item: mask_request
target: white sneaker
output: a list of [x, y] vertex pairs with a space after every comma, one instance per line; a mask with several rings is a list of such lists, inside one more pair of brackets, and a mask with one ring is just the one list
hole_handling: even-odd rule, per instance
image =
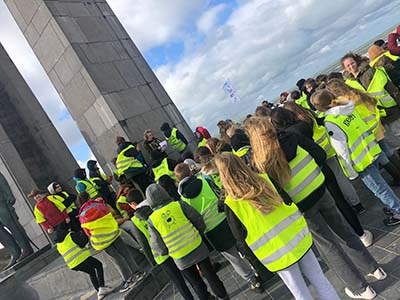
[[348, 297], [355, 299], [364, 299], [369, 300], [375, 298], [377, 295], [375, 291], [369, 286], [368, 285], [364, 291], [360, 293], [356, 292], [353, 292], [347, 288], [345, 288], [345, 292]]
[[363, 243], [365, 247], [369, 247], [370, 246], [373, 244], [373, 234], [369, 231], [368, 230], [364, 230], [364, 234], [360, 237], [361, 242]]
[[387, 275], [385, 271], [380, 267], [378, 268], [372, 273], [368, 274], [368, 276], [375, 277], [376, 279], [381, 281], [382, 280], [386, 279]]
[[111, 293], [112, 291], [112, 289], [108, 287], [99, 287], [99, 291], [97, 293], [98, 300], [101, 300], [105, 298], [106, 296], [107, 295]]

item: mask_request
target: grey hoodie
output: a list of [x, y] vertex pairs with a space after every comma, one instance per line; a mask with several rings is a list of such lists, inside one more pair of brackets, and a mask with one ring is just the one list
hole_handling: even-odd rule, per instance
[[[169, 204], [172, 200], [164, 188], [157, 184], [151, 184], [146, 190], [146, 198], [150, 206], [154, 211]], [[196, 264], [207, 258], [209, 254], [209, 251], [203, 240], [200, 246], [184, 257], [179, 259], [174, 259], [178, 269], [183, 270]], [[180, 202], [183, 212], [188, 219], [199, 232], [202, 236], [206, 226], [202, 217], [193, 207], [192, 207], [186, 203]], [[160, 255], [168, 255], [168, 250], [159, 232], [154, 227], [149, 218], [148, 226], [150, 237], [151, 248]]]

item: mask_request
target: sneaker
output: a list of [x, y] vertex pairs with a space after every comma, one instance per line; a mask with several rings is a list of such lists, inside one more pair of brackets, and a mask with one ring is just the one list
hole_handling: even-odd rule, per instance
[[388, 218], [383, 220], [384, 224], [387, 226], [392, 226], [399, 225], [400, 223], [400, 214], [397, 214], [393, 215]]
[[124, 281], [123, 285], [122, 286], [119, 291], [121, 293], [123, 293], [127, 291], [131, 288], [130, 285], [131, 284], [127, 281]]
[[131, 288], [135, 286], [145, 277], [146, 273], [147, 272], [137, 272], [131, 276], [127, 281], [129, 285], [129, 288]]
[[389, 216], [393, 215], [393, 212], [391, 211], [392, 210], [386, 207], [385, 208], [384, 206], [383, 211], [384, 214]]
[[107, 295], [111, 293], [112, 291], [112, 289], [108, 287], [100, 287], [98, 292], [97, 293], [98, 300], [101, 300], [105, 298], [106, 296]]
[[264, 289], [262, 287], [258, 277], [254, 277], [249, 283], [249, 289], [254, 292], [260, 294], [264, 292]]
[[345, 292], [348, 297], [355, 299], [365, 299], [367, 300], [375, 298], [377, 295], [375, 291], [369, 286], [367, 286], [365, 290], [362, 292], [361, 293], [357, 292], [353, 292], [347, 288], [345, 288]]
[[375, 278], [380, 281], [385, 279], [387, 278], [387, 274], [386, 273], [382, 268], [383, 267], [380, 267], [378, 268], [373, 272], [367, 275], [368, 276], [374, 277]]
[[366, 210], [362, 204], [360, 202], [359, 204], [352, 206], [353, 210], [359, 215], [363, 214], [367, 211]]
[[373, 243], [373, 235], [370, 231], [366, 230], [364, 230], [364, 234], [361, 236], [360, 237], [361, 242], [363, 243], [365, 247], [368, 247], [372, 245]]

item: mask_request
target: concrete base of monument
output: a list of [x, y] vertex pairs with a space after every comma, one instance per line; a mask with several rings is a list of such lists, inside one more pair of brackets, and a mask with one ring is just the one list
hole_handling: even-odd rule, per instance
[[[70, 270], [59, 255], [55, 248], [51, 248], [30, 260], [22, 266], [0, 273], [0, 300], [18, 299], [31, 300], [93, 300], [97, 299], [97, 294], [93, 287], [87, 274]], [[139, 299], [148, 300], [152, 299], [161, 291], [168, 281], [167, 275], [157, 267], [151, 269], [148, 265], [143, 256], [137, 258], [141, 259], [140, 268], [146, 270], [147, 274], [145, 278], [132, 289], [124, 293], [119, 293], [119, 289], [122, 284], [122, 280], [119, 270], [112, 260], [103, 252], [95, 253], [95, 257], [100, 260], [103, 264], [106, 285], [114, 288], [114, 292], [105, 298], [108, 299]]]

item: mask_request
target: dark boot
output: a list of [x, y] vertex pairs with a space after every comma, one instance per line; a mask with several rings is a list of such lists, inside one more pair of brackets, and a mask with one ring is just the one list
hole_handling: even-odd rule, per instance
[[393, 163], [391, 162], [390, 162], [383, 166], [386, 171], [390, 174], [393, 179], [392, 183], [390, 184], [393, 186], [400, 186], [400, 169], [397, 169]]

